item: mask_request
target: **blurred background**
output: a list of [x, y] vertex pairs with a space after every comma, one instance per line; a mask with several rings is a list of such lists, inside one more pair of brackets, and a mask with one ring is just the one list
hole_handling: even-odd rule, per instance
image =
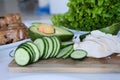
[[64, 13], [68, 10], [67, 5], [68, 0], [0, 0], [0, 16], [10, 13], [20, 13], [22, 15], [22, 19], [25, 20], [36, 20], [45, 19], [49, 19], [51, 15], [54, 15], [60, 13]]

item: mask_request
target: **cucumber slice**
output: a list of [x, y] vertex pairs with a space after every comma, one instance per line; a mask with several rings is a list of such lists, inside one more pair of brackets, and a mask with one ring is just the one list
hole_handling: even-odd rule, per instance
[[41, 54], [40, 59], [42, 57], [45, 51], [45, 43], [43, 39], [39, 38], [34, 41], [34, 42], [38, 48], [40, 52], [40, 56]]
[[53, 42], [53, 50], [50, 56], [51, 57], [53, 57], [56, 52], [57, 47], [57, 43], [55, 39], [53, 38], [55, 37], [51, 37], [51, 39]]
[[75, 43], [72, 41], [65, 41], [67, 42], [62, 42], [61, 44], [61, 48], [64, 48], [70, 45], [73, 45]]
[[[45, 59], [49, 58], [52, 52], [53, 52], [53, 47], [54, 49], [53, 44], [54, 46], [52, 39], [49, 37], [44, 37], [44, 39], [46, 39], [48, 43], [49, 49], [48, 47], [47, 55], [46, 53]], [[47, 46], [47, 45], [46, 44], [46, 46]]]
[[74, 47], [71, 45], [69, 46], [64, 48], [60, 50], [60, 51], [56, 57], [57, 58], [61, 58], [67, 54], [68, 54], [68, 52]]
[[40, 52], [38, 48], [34, 43], [29, 41], [30, 42], [27, 42], [25, 43], [31, 45], [32, 49], [33, 47], [35, 57], [33, 62], [34, 62], [38, 61], [40, 57], [41, 57]]
[[72, 53], [70, 54], [72, 55], [70, 55], [72, 59], [82, 59], [86, 57], [87, 56], [87, 52], [85, 50], [79, 49], [80, 50], [76, 50]]
[[16, 63], [21, 66], [23, 66], [27, 65], [30, 61], [30, 55], [28, 51], [27, 51], [23, 48], [17, 48], [15, 52], [14, 58]]
[[31, 58], [30, 63], [32, 63], [33, 62], [35, 57], [34, 52], [32, 48], [29, 44], [24, 43], [20, 45], [19, 44], [18, 48], [23, 48], [27, 51], [28, 51], [30, 55], [30, 60]]
[[47, 40], [43, 38], [43, 39], [45, 43], [45, 50], [44, 54], [42, 58], [45, 59], [46, 59], [48, 52], [49, 47], [48, 42]]
[[73, 47], [72, 48], [67, 54], [62, 57], [64, 59], [68, 58], [74, 50]]
[[60, 44], [60, 40], [56, 37], [52, 37], [55, 39], [56, 43], [56, 49], [54, 54], [53, 57], [56, 57], [60, 50], [61, 45]]

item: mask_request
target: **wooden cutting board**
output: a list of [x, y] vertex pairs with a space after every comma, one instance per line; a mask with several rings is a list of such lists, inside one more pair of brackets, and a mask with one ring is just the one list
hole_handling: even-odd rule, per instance
[[24, 67], [21, 67], [16, 64], [14, 60], [9, 64], [9, 71], [14, 72], [73, 72], [88, 73], [116, 73], [120, 72], [120, 56], [113, 55], [110, 57], [99, 59], [89, 58], [85, 58], [85, 59], [81, 61], [69, 59], [53, 59], [55, 58], [44, 60], [40, 60], [40, 61], [29, 65]]

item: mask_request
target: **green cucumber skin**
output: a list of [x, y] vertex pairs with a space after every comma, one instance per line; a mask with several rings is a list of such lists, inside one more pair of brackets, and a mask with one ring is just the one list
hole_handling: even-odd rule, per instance
[[[56, 57], [57, 58], [63, 58], [63, 56], [64, 56], [74, 47], [71, 45], [69, 46], [64, 48], [60, 50], [60, 51]], [[64, 52], [63, 53], [63, 51], [64, 51]]]
[[[61, 43], [62, 43], [60, 39], [58, 38], [60, 37], [53, 36], [51, 37], [46, 37], [47, 38], [51, 39], [52, 41], [53, 42], [48, 42], [47, 39], [46, 40], [44, 36], [43, 38], [39, 38], [42, 39], [44, 41], [45, 45], [44, 55], [41, 57], [40, 57], [39, 61], [41, 59], [56, 58], [60, 58], [65, 59], [70, 57], [74, 60], [83, 60], [87, 55], [86, 53], [85, 57], [79, 58], [72, 58], [71, 55], [74, 51], [78, 51], [76, 50], [73, 49], [73, 44], [71, 41], [69, 44], [69, 41], [66, 45], [65, 43], [65, 46], [68, 46], [63, 48], [61, 49], [61, 48]], [[30, 56], [30, 60], [28, 64], [25, 65], [27, 65], [35, 62], [33, 61], [35, 57], [34, 51], [31, 45], [27, 43], [32, 43], [36, 45], [35, 43], [31, 41], [28, 41], [24, 43], [20, 45], [19, 45], [17, 49], [19, 48], [23, 48], [24, 49], [29, 53], [31, 54], [29, 54]], [[54, 54], [52, 54], [53, 52], [53, 50], [49, 56], [48, 55], [48, 49], [50, 44], [55, 44], [55, 46], [53, 46], [53, 49], [55, 49], [54, 51]], [[64, 49], [66, 48], [65, 52], [66, 50], [66, 52], [61, 55], [63, 56], [58, 56], [60, 51], [60, 50], [60, 48], [61, 50]], [[59, 48], [59, 49], [57, 49], [55, 48]], [[59, 47], [58, 46], [59, 44]]]
[[71, 53], [75, 50], [72, 48], [66, 55], [61, 58], [65, 59], [67, 58], [70, 57]]
[[54, 57], [56, 57], [60, 50], [61, 46], [61, 42], [59, 38], [54, 36], [55, 42], [56, 40], [56, 46], [57, 44], [56, 48], [57, 47], [55, 52], [53, 56]]
[[45, 51], [43, 55], [42, 59], [47, 59], [46, 56], [47, 58], [48, 48], [49, 48], [48, 41], [47, 40], [43, 38], [43, 39], [45, 43]]
[[[42, 51], [41, 51], [41, 47], [39, 42], [42, 41], [42, 47], [45, 47], [45, 41], [41, 38], [39, 38], [34, 41], [35, 44], [38, 48], [40, 52], [41, 58], [40, 56], [40, 60], [43, 56], [45, 52], [45, 48], [42, 49]], [[39, 41], [38, 42], [38, 40], [39, 40]]]
[[56, 50], [57, 46], [56, 48], [57, 44], [54, 38], [55, 37], [51, 37], [51, 39], [53, 42], [53, 52], [51, 53], [50, 58], [52, 58], [56, 52]]
[[[25, 43], [31, 45], [31, 48], [32, 46], [34, 53], [36, 59], [37, 56], [37, 60], [34, 60], [34, 62], [37, 62], [40, 58], [41, 57], [40, 52], [38, 48], [32, 41], [29, 41]], [[36, 55], [40, 54], [39, 55], [39, 56]], [[37, 53], [36, 51], [37, 49]], [[33, 46], [34, 46], [34, 47], [33, 48]], [[36, 50], [35, 51], [35, 49], [36, 49]]]
[[[27, 51], [27, 52], [29, 56], [29, 60], [26, 64], [22, 65], [18, 63], [17, 63], [16, 58], [16, 52], [19, 48], [18, 47], [15, 51], [14, 55], [14, 59], [15, 61], [18, 65], [22, 67], [26, 66], [31, 63], [31, 58], [30, 54], [27, 50], [28, 49], [23, 48], [26, 52]], [[23, 47], [19, 47], [21, 48]]]
[[23, 46], [28, 45], [29, 50], [32, 52], [33, 56], [34, 57], [32, 62], [30, 63], [34, 62], [34, 60], [36, 56], [36, 55], [33, 48], [30, 44], [26, 44], [31, 41], [27, 41], [24, 45], [23, 43]]
[[19, 48], [23, 48], [30, 51], [28, 52], [30, 53], [31, 59], [30, 63], [32, 63], [34, 60], [35, 56], [33, 50], [30, 50], [33, 48], [28, 44], [24, 43], [20, 45], [19, 45], [17, 49]]
[[[43, 37], [44, 40], [45, 38], [48, 44], [47, 47], [48, 45], [48, 50], [46, 55], [45, 58], [46, 59], [48, 59], [52, 53], [54, 48], [53, 42], [51, 38], [49, 37]], [[49, 52], [49, 51], [51, 47], [52, 50]]]
[[[79, 49], [81, 50], [77, 49], [79, 50], [74, 50], [73, 53], [71, 53], [70, 57], [74, 60], [82, 60], [87, 56], [87, 52], [85, 50]], [[81, 57], [77, 58], [76, 58], [72, 56], [74, 52], [78, 52], [76, 51], [82, 52], [80, 51], [84, 52], [85, 55]], [[80, 52], [80, 54], [81, 54], [81, 53]]]
[[74, 44], [74, 42], [72, 41], [68, 41], [64, 42], [61, 42], [61, 49]]

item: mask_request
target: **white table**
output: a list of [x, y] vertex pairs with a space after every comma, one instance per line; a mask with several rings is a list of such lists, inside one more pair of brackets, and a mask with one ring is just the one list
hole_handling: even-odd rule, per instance
[[[27, 80], [103, 80], [101, 79], [106, 80], [120, 80], [120, 73], [112, 73], [106, 74], [108, 73], [104, 74], [101, 74], [103, 73], [99, 74], [91, 73], [92, 74], [88, 73], [90, 74], [82, 73], [56, 73], [50, 72], [52, 73], [48, 72], [50, 73], [45, 72], [29, 73], [17, 73], [9, 72], [8, 68], [8, 64], [14, 59], [10, 57], [9, 54], [10, 51], [16, 47], [10, 47], [12, 48], [4, 49], [0, 50], [0, 80], [10, 80], [8, 79], [13, 80], [17, 80], [19, 79], [15, 79], [13, 78], [18, 78], [20, 79], [21, 77], [21, 80], [26, 80], [27, 77]], [[48, 21], [42, 21], [45, 22], [50, 22]], [[30, 25], [29, 23], [28, 25]]]

